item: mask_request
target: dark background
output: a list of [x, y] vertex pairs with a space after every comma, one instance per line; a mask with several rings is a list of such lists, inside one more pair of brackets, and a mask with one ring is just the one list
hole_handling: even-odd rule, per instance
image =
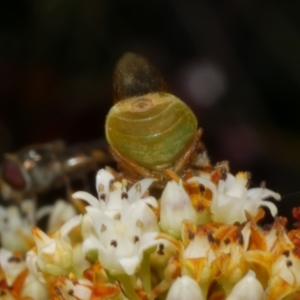
[[[70, 144], [103, 137], [105, 117], [112, 103], [112, 73], [116, 62], [125, 51], [133, 51], [148, 57], [160, 70], [175, 93], [189, 104], [198, 116], [200, 126], [204, 128], [204, 140], [212, 161], [229, 160], [233, 173], [243, 169], [252, 172], [253, 187], [259, 185], [262, 180], [266, 181], [268, 187], [284, 195], [300, 191], [300, 128], [299, 107], [300, 85], [300, 24], [299, 20], [300, 2], [295, 1], [215, 0], [155, 0], [147, 1], [111, 0], [32, 0], [28, 1], [1, 1], [0, 8], [0, 155], [6, 152], [12, 152], [28, 144], [63, 138]], [[291, 207], [300, 203], [300, 195], [294, 194], [284, 198], [281, 207]]]

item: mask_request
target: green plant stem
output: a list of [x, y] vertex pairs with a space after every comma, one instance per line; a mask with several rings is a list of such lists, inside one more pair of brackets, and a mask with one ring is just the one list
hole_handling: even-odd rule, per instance
[[147, 295], [150, 295], [151, 291], [151, 281], [150, 262], [150, 255], [149, 253], [145, 253], [141, 265], [141, 276], [142, 278], [144, 291], [145, 291]]
[[117, 276], [115, 277], [120, 281], [128, 299], [133, 300], [141, 300], [134, 288], [134, 278], [131, 276], [124, 274], [115, 275]]

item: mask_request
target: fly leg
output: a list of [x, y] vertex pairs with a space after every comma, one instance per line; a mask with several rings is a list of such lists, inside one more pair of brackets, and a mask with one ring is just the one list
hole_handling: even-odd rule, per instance
[[201, 128], [199, 128], [193, 140], [190, 145], [187, 149], [179, 159], [176, 163], [172, 170], [176, 173], [177, 173], [184, 169], [185, 166], [188, 165], [193, 164], [193, 161], [195, 157], [195, 155], [199, 149], [204, 148], [204, 146], [200, 139], [203, 133], [203, 129]]

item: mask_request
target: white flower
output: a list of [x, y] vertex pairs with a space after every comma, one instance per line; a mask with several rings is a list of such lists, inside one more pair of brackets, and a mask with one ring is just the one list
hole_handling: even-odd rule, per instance
[[160, 243], [156, 238], [157, 232], [152, 229], [156, 229], [150, 224], [148, 229], [146, 224], [138, 217], [144, 214], [140, 211], [145, 208], [139, 203], [130, 206], [121, 213], [117, 214], [112, 218], [99, 209], [92, 207], [86, 207], [87, 212], [91, 217], [97, 236], [97, 237], [92, 236], [84, 240], [83, 247], [83, 252], [86, 253], [91, 250], [98, 250], [98, 258], [103, 267], [113, 273], [118, 274], [125, 273], [129, 275], [134, 274], [137, 270], [143, 257], [144, 250], [148, 249]]
[[285, 282], [294, 287], [299, 287], [300, 285], [300, 252], [297, 248], [293, 251], [286, 250], [282, 255], [278, 257], [272, 266], [271, 275], [273, 277], [278, 276], [282, 278]]
[[51, 237], [47, 235], [42, 231], [39, 228], [35, 227], [32, 230], [32, 234], [34, 239], [36, 243], [36, 250], [35, 248], [27, 252], [26, 259], [27, 264], [28, 268], [33, 275], [39, 278], [43, 283], [44, 280], [41, 272], [46, 274], [55, 275], [53, 276], [63, 275], [67, 274], [72, 266], [73, 260], [73, 251], [68, 238], [67, 235], [72, 229], [80, 224], [82, 217], [83, 216], [79, 215], [74, 217], [67, 222], [62, 226], [60, 230], [56, 231]]
[[90, 263], [89, 262], [86, 258], [82, 250], [82, 245], [81, 243], [77, 243], [74, 247], [73, 245], [73, 267], [77, 274], [83, 274], [85, 270], [86, 270], [90, 267]]
[[181, 225], [183, 220], [188, 220], [193, 222], [197, 222], [197, 214], [191, 203], [190, 199], [188, 195], [185, 191], [181, 183], [177, 184], [174, 180], [167, 183], [161, 197], [160, 218], [160, 226], [163, 231], [168, 233], [177, 238], [180, 237], [181, 231]]
[[[3, 281], [2, 284], [2, 289], [0, 286], [0, 298], [4, 300], [16, 299], [16, 293], [21, 287], [20, 294], [21, 298], [27, 297], [33, 300], [48, 299], [48, 292], [45, 285], [41, 283], [29, 274], [27, 274], [26, 263], [23, 257], [19, 254], [8, 251], [2, 248], [0, 251], [0, 273], [4, 275], [5, 281], [5, 285]], [[20, 283], [25, 279], [24, 283], [20, 287]], [[6, 285], [7, 287], [5, 290]]]
[[38, 280], [36, 277], [31, 274], [28, 274], [22, 288], [21, 292], [21, 296], [27, 299], [37, 300], [44, 299], [49, 299], [49, 293], [46, 285]]
[[239, 299], [250, 300], [261, 300], [265, 299], [265, 295], [264, 290], [261, 283], [256, 279], [255, 274], [253, 271], [249, 270], [247, 274], [235, 285], [230, 293], [227, 297], [226, 299], [229, 300], [235, 300]]
[[268, 229], [263, 232], [266, 244], [266, 250], [271, 252], [272, 253], [277, 256], [282, 254], [283, 252], [284, 251], [291, 250], [295, 248], [295, 244], [290, 239], [285, 227], [287, 222], [286, 218], [281, 217], [277, 217], [274, 222], [271, 228]]
[[187, 276], [184, 276], [177, 278], [172, 285], [167, 295], [167, 296], [166, 300], [180, 300], [184, 299], [195, 300], [203, 300], [205, 299], [203, 295], [203, 293], [200, 287], [195, 280]]
[[197, 226], [192, 223], [184, 221], [182, 229], [182, 240], [185, 248], [183, 254], [184, 263], [183, 268], [183, 274], [188, 274], [192, 276], [197, 282], [201, 283], [201, 287], [204, 294], [206, 295], [211, 282], [221, 275], [219, 270], [218, 261], [215, 249], [217, 245], [213, 237], [211, 229], [208, 225], [203, 225]]
[[49, 205], [41, 207], [37, 212], [38, 218], [42, 218], [40, 217], [49, 214], [49, 217], [47, 227], [47, 233], [51, 233], [58, 230], [62, 225], [77, 214], [76, 210], [73, 205], [61, 199], [59, 199], [55, 201], [54, 205]]
[[0, 251], [0, 265], [4, 273], [5, 279], [8, 286], [12, 286], [13, 283], [20, 273], [24, 270], [25, 270], [26, 266], [25, 260], [19, 255], [13, 253], [5, 249], [1, 248]]
[[32, 237], [31, 230], [36, 224], [36, 222], [48, 214], [50, 214], [48, 227], [48, 231], [52, 232], [60, 227], [65, 222], [75, 215], [77, 214], [73, 206], [61, 200], [56, 201], [55, 205], [47, 205], [40, 208], [36, 209], [35, 201], [32, 199], [23, 199], [19, 206], [15, 205], [11, 205], [5, 208], [5, 207], [0, 206], [0, 230], [2, 247], [12, 251], [19, 251], [23, 253], [27, 251], [33, 246], [34, 242]]
[[60, 299], [69, 300], [77, 299], [78, 300], [87, 300], [91, 299], [93, 288], [93, 283], [86, 279], [81, 279], [71, 280], [70, 278], [66, 277], [59, 277], [55, 285], [55, 290]]
[[187, 259], [194, 259], [205, 258], [207, 262], [207, 265], [209, 265], [216, 259], [216, 255], [209, 242], [207, 235], [203, 234], [197, 234], [190, 242], [187, 248], [185, 249], [184, 254], [184, 258]]
[[33, 245], [33, 241], [30, 230], [35, 224], [34, 213], [35, 215], [35, 206], [33, 200], [25, 200], [21, 203], [20, 208], [15, 205], [12, 205], [5, 208], [5, 207], [0, 206], [0, 227], [1, 241], [2, 247], [6, 249], [11, 251], [15, 251], [26, 252]]
[[269, 208], [273, 217], [277, 214], [277, 207], [272, 203], [267, 201], [263, 201], [263, 199], [271, 197], [277, 200], [281, 198], [279, 194], [265, 188], [254, 188], [247, 190], [248, 174], [244, 172], [240, 172], [234, 177], [232, 174], [228, 173], [225, 180], [220, 179], [217, 188], [214, 192], [211, 207], [212, 218], [214, 221], [228, 224], [236, 222], [243, 222], [247, 220], [245, 211], [249, 212], [253, 217], [257, 215], [259, 207], [264, 206]]
[[89, 203], [93, 207], [97, 208], [104, 212], [107, 216], [113, 217], [133, 203], [139, 202], [143, 204], [149, 215], [152, 213], [151, 209], [147, 206], [157, 207], [157, 202], [155, 198], [151, 196], [143, 197], [148, 188], [152, 183], [155, 179], [144, 179], [140, 181], [135, 184], [127, 191], [126, 187], [127, 183], [126, 181], [120, 182], [114, 182], [114, 178], [113, 175], [104, 169], [98, 171], [96, 178], [96, 186], [98, 194], [98, 199], [92, 195], [86, 192], [82, 191], [77, 192], [72, 195], [72, 197], [77, 199], [81, 199]]
[[86, 253], [93, 250], [98, 250], [98, 258], [103, 267], [112, 273], [119, 274], [125, 273], [131, 275], [136, 272], [143, 257], [143, 251], [160, 243], [155, 239], [159, 230], [156, 217], [149, 205], [153, 207], [158, 207], [155, 197], [146, 196], [146, 192], [148, 188], [154, 180], [152, 179], [144, 179], [138, 182], [127, 191], [127, 181], [115, 182], [113, 175], [104, 169], [98, 171], [96, 178], [96, 186], [98, 194], [98, 199], [86, 192], [77, 192], [73, 194], [73, 198], [81, 199], [87, 202], [92, 206], [86, 206], [87, 216], [84, 216], [82, 224], [82, 233], [84, 238], [83, 247], [83, 252]]

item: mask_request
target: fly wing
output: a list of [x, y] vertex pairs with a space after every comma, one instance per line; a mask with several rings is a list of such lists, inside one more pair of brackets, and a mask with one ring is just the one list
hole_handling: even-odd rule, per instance
[[131, 97], [144, 95], [149, 93], [160, 92], [169, 92], [170, 90], [163, 78], [161, 74], [147, 59], [140, 55], [133, 53], [129, 52], [124, 54], [118, 62], [114, 74], [114, 80], [113, 84], [114, 92], [114, 101], [117, 102]]

